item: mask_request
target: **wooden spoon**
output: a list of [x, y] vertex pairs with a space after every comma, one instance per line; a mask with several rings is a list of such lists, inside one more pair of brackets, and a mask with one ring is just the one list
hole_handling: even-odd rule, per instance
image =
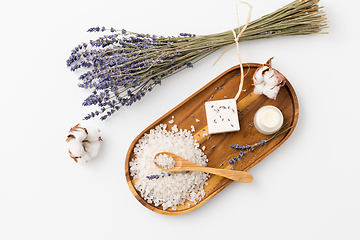
[[248, 183], [252, 182], [253, 178], [253, 177], [250, 173], [242, 171], [231, 170], [225, 169], [221, 169], [206, 167], [201, 166], [188, 161], [181, 157], [175, 154], [168, 152], [160, 152], [155, 155], [154, 160], [157, 156], [161, 154], [165, 154], [173, 158], [176, 162], [174, 167], [166, 169], [160, 166], [154, 161], [154, 162], [156, 166], [165, 171], [178, 171], [176, 172], [183, 171], [198, 171], [205, 172], [217, 175], [228, 178], [229, 179], [240, 182]]

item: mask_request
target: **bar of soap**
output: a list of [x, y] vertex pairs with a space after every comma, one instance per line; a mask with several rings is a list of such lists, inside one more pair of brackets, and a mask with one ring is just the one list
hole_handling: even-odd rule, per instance
[[240, 130], [240, 126], [237, 111], [236, 99], [228, 99], [224, 100], [221, 100], [205, 102], [205, 108], [207, 121], [208, 129], [209, 134], [213, 134], [229, 132], [238, 131]]

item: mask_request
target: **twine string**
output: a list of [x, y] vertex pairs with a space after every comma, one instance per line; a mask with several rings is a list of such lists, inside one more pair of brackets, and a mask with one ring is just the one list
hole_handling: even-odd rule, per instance
[[241, 59], [240, 51], [239, 46], [239, 39], [243, 33], [246, 29], [250, 21], [252, 9], [252, 7], [249, 3], [242, 1], [238, 1], [241, 3], [246, 4], [249, 6], [249, 10], [247, 18], [246, 23], [242, 29], [240, 27], [238, 12], [238, 4], [236, 5], [237, 17], [238, 25], [239, 29], [239, 33], [237, 36], [236, 33], [233, 29], [231, 30], [233, 34], [234, 38], [234, 43], [228, 46], [214, 63], [213, 66], [216, 64], [226, 51], [228, 51], [232, 45], [233, 46], [235, 44], [237, 48], [237, 52], [239, 61], [240, 71], [240, 82], [239, 89], [235, 97], [235, 98], [237, 101], [242, 91], [243, 84], [244, 80], [243, 65]]
[[238, 15], [238, 7], [237, 10], [237, 17], [239, 28], [239, 33], [236, 37], [236, 34], [234, 30], [232, 30], [234, 36], [234, 40], [237, 48], [237, 52], [239, 61], [240, 69], [240, 82], [239, 89], [235, 97], [235, 98], [237, 101], [242, 91], [244, 79], [243, 65], [241, 59], [240, 51], [239, 48], [239, 44], [238, 42], [240, 37], [243, 33], [247, 27], [250, 21], [251, 15], [252, 7], [249, 3], [241, 1], [238, 2], [246, 4], [249, 6], [249, 10], [245, 26], [240, 31], [240, 27]]

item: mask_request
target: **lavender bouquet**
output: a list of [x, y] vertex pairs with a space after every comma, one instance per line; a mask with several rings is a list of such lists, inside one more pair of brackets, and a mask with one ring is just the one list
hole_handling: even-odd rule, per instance
[[[98, 115], [103, 121], [124, 106], [130, 106], [135, 102], [140, 100], [146, 93], [150, 91], [164, 79], [180, 71], [193, 66], [198, 61], [223, 47], [234, 43], [233, 30], [237, 35], [244, 26], [235, 29], [215, 34], [199, 36], [187, 33], [181, 33], [178, 37], [170, 36], [166, 37], [162, 36], [143, 34], [111, 28], [99, 27], [90, 28], [87, 32], [102, 32], [109, 31], [111, 35], [105, 35], [88, 43], [82, 43], [73, 49], [66, 65], [73, 71], [81, 68], [89, 68], [87, 72], [79, 76], [79, 88], [91, 89], [92, 93], [83, 101], [83, 106], [97, 105], [99, 109], [85, 116], [85, 121]], [[321, 32], [327, 25], [325, 13], [318, 4], [319, 0], [297, 0], [275, 11], [249, 23], [238, 42], [260, 39], [282, 36], [311, 34]]]

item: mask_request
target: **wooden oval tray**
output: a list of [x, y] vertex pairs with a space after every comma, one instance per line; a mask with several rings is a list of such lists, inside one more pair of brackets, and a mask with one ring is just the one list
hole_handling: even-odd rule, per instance
[[[134, 187], [134, 181], [130, 176], [129, 163], [134, 157], [133, 148], [140, 138], [156, 126], [162, 123], [167, 125], [169, 130], [173, 124], [168, 124], [174, 115], [175, 123], [179, 129], [189, 129], [192, 124], [196, 130], [193, 135], [200, 145], [200, 148], [206, 146], [204, 152], [207, 156], [209, 161], [207, 166], [218, 168], [233, 168], [237, 170], [247, 171], [257, 164], [287, 140], [294, 130], [297, 123], [299, 111], [298, 101], [294, 90], [287, 79], [285, 86], [280, 89], [276, 100], [269, 99], [264, 95], [257, 95], [253, 93], [252, 78], [254, 72], [261, 64], [252, 63], [244, 64], [244, 70], [245, 76], [243, 89], [247, 91], [242, 92], [237, 103], [237, 108], [239, 113], [240, 127], [240, 131], [231, 133], [211, 135], [209, 139], [202, 134], [207, 131], [207, 123], [204, 103], [207, 101], [220, 100], [226, 98], [233, 98], [237, 94], [240, 79], [239, 72], [239, 66], [235, 66], [229, 69], [217, 77], [153, 123], [140, 133], [133, 141], [128, 150], [125, 163], [125, 172], [128, 185], [132, 193], [139, 202], [149, 209], [160, 214], [173, 215], [177, 215], [187, 213], [196, 209], [213, 197], [230, 184], [233, 181], [213, 174], [208, 181], [208, 185], [204, 185], [205, 195], [201, 201], [194, 205], [192, 202], [186, 201], [184, 205], [179, 205], [176, 210], [167, 209], [163, 210], [161, 206], [157, 207], [144, 201]], [[272, 105], [278, 107], [283, 113], [285, 123], [292, 127], [289, 131], [275, 138], [264, 145], [248, 153], [233, 165], [228, 164], [229, 160], [238, 155], [240, 151], [230, 147], [231, 144], [253, 144], [271, 137], [259, 133], [253, 125], [253, 119], [257, 110], [264, 105]]]

